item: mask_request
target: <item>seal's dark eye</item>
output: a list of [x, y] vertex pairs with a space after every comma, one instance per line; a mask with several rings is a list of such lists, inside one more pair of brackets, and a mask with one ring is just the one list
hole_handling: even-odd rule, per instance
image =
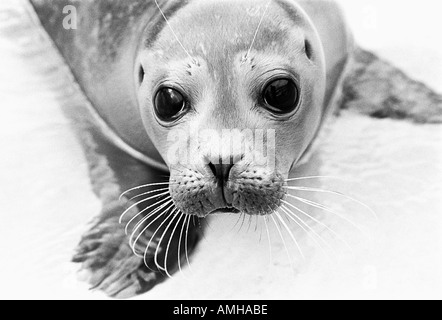
[[174, 89], [165, 87], [167, 88], [161, 88], [156, 94], [154, 102], [154, 106], [156, 114], [160, 120], [165, 121], [171, 121], [175, 120], [182, 114], [186, 107], [186, 102], [182, 94], [178, 91]]
[[297, 108], [299, 97], [299, 92], [297, 86], [293, 80], [289, 79], [276, 79], [268, 84], [265, 88], [263, 92], [263, 98], [267, 108], [272, 112], [278, 114], [285, 114], [289, 113], [293, 111]]

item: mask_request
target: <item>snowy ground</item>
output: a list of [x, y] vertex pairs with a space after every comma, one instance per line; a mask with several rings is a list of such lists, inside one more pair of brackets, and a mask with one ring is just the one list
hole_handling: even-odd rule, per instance
[[[236, 227], [232, 230], [236, 220], [228, 217], [218, 218], [210, 222], [210, 229], [192, 261], [191, 267], [139, 299], [225, 299], [384, 298], [442, 298], [442, 159], [442, 126], [420, 125], [388, 120], [375, 120], [347, 113], [335, 121], [309, 166], [302, 168], [302, 175], [316, 174], [336, 176], [346, 180], [322, 180], [320, 186], [345, 192], [365, 202], [377, 212], [380, 221], [375, 221], [364, 208], [336, 196], [304, 195], [330, 206], [361, 226], [362, 232], [332, 213], [323, 214], [322, 221], [339, 234], [352, 250], [315, 223], [308, 234], [293, 225], [306, 259], [302, 261], [286, 234], [290, 255], [290, 260], [276, 229], [270, 229], [271, 250], [261, 224], [246, 222], [241, 231]], [[101, 208], [90, 189], [85, 162], [80, 148], [61, 113], [54, 94], [34, 70], [17, 55], [18, 41], [10, 41], [8, 18], [1, 9], [12, 1], [2, 1], [0, 8], [0, 124], [0, 168], [0, 217], [0, 298], [74, 298], [101, 299], [102, 294], [88, 291], [86, 286], [76, 279], [77, 266], [69, 262], [76, 244], [87, 223]], [[438, 1], [420, 1], [418, 8], [415, 1], [342, 0], [358, 42], [400, 66], [410, 74], [442, 93], [442, 45], [440, 39], [441, 24]], [[321, 211], [310, 209], [309, 214], [321, 215]], [[315, 233], [320, 234], [328, 244], [315, 237]]]

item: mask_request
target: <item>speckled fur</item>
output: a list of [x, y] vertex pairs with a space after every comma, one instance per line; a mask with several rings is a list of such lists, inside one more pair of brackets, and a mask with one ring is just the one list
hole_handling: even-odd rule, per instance
[[[127, 46], [140, 46], [150, 50], [160, 41], [165, 22], [150, 0], [55, 0], [31, 0], [44, 27], [58, 47], [84, 92], [75, 92], [77, 87], [69, 91], [84, 100], [72, 100], [68, 114], [80, 136], [89, 166], [93, 189], [103, 203], [103, 210], [82, 238], [73, 260], [82, 264], [83, 277], [94, 287], [114, 297], [129, 297], [151, 289], [166, 278], [161, 271], [147, 268], [143, 260], [132, 253], [123, 225], [119, 224], [118, 217], [129, 205], [119, 201], [120, 192], [137, 185], [154, 182], [166, 173], [156, 171], [118, 149], [95, 129], [89, 115], [82, 107], [86, 96], [120, 136], [145, 153], [160, 158], [140, 120], [140, 111], [133, 95], [133, 72], [135, 52], [124, 52]], [[261, 51], [280, 53], [277, 41], [286, 39], [306, 26], [292, 25], [293, 21], [299, 22], [300, 15], [290, 4], [291, 0], [280, 1], [286, 4], [281, 7], [294, 21], [272, 18], [272, 28], [264, 28], [252, 54], [246, 62], [240, 65], [241, 57], [234, 49], [240, 47], [246, 50], [255, 29], [233, 23], [221, 24], [221, 14], [211, 14], [211, 20], [201, 21], [201, 34], [188, 34], [187, 30], [193, 26], [199, 15], [191, 16], [179, 31], [188, 36], [186, 45], [193, 48], [195, 55], [212, 59], [209, 64], [203, 58], [198, 65], [175, 58], [184, 68], [171, 68], [171, 60], [153, 62], [146, 70], [151, 71], [167, 64], [170, 70], [181, 70], [188, 78], [188, 83], [198, 87], [197, 78], [203, 74], [203, 86], [194, 92], [205, 98], [206, 115], [202, 107], [199, 112], [202, 117], [194, 124], [201, 125], [217, 123], [219, 127], [231, 127], [240, 123], [243, 127], [260, 128], [272, 122], [252, 111], [254, 107], [243, 93], [251, 88], [236, 81], [234, 73], [251, 76], [262, 66], [271, 66], [274, 61]], [[325, 104], [351, 109], [378, 118], [406, 119], [421, 123], [442, 123], [442, 98], [424, 85], [409, 78], [399, 70], [371, 53], [347, 45], [349, 34], [340, 34], [328, 26], [334, 23], [341, 28], [344, 23], [332, 1], [302, 1], [313, 15], [322, 15], [327, 21], [325, 31], [340, 36], [337, 42], [333, 37], [326, 47], [326, 56], [331, 59], [326, 81]], [[279, 206], [285, 195], [284, 177], [290, 170], [271, 170], [245, 162], [240, 162], [233, 169], [225, 185], [225, 200], [246, 214], [255, 215], [267, 214]], [[207, 162], [193, 167], [170, 167], [171, 183], [170, 192], [178, 208], [185, 213], [203, 217], [221, 205], [219, 182], [208, 173]], [[284, 142], [277, 141], [279, 163], [288, 163], [304, 152], [315, 136], [320, 121], [311, 121], [326, 116], [318, 112], [308, 115], [299, 115], [295, 122], [279, 123], [279, 134], [285, 138]], [[298, 46], [304, 41], [295, 41], [286, 45], [287, 54], [301, 54], [292, 61], [304, 60], [306, 66], [299, 71], [310, 85], [304, 90], [306, 105], [325, 108], [320, 99], [313, 100], [314, 91], [323, 81], [316, 76], [323, 73], [319, 60], [320, 52], [314, 52], [311, 59], [305, 59], [306, 49]], [[75, 4], [81, 15], [79, 33], [62, 29], [62, 8], [68, 4]], [[156, 53], [157, 61], [168, 50], [174, 53], [181, 52], [169, 33]], [[168, 16], [193, 1], [164, 0], [159, 2]], [[202, 231], [196, 222], [190, 226], [189, 254], [194, 250]], [[260, 12], [249, 6], [242, 14], [251, 19], [254, 27]], [[170, 257], [170, 272], [176, 270], [178, 259], [175, 251]], [[149, 228], [139, 243], [143, 244], [155, 235]], [[207, 26], [220, 27], [222, 32], [207, 34]], [[337, 104], [332, 104], [336, 92], [342, 91], [343, 95]], [[178, 237], [171, 237], [170, 242], [177, 251]], [[152, 261], [154, 252], [148, 251], [146, 260]], [[139, 205], [129, 218], [146, 207]], [[166, 145], [165, 140], [158, 139], [156, 147]], [[153, 135], [164, 138], [164, 131], [156, 131]], [[228, 59], [237, 63], [233, 68], [227, 66]], [[238, 106], [243, 106], [247, 113], [237, 112]], [[155, 237], [152, 249], [160, 245]], [[238, 29], [230, 33], [229, 25]], [[245, 33], [247, 41], [240, 42]], [[219, 43], [223, 36], [226, 43]], [[143, 32], [144, 39], [137, 38]], [[205, 35], [207, 44], [202, 42]]]
[[368, 115], [375, 118], [389, 118], [405, 120], [410, 120], [417, 123], [442, 123], [442, 95], [438, 94], [422, 83], [409, 78], [406, 74], [388, 62], [381, 59], [373, 53], [357, 48], [352, 56], [351, 68], [343, 86], [343, 93], [342, 108], [351, 110]]
[[[265, 215], [270, 214], [279, 207], [286, 194], [285, 181], [282, 175], [264, 168], [244, 166], [239, 163], [234, 168], [226, 184], [224, 192], [224, 196], [229, 205], [235, 207], [244, 214], [253, 215]], [[217, 181], [214, 176], [204, 174], [200, 171], [187, 168], [173, 172], [173, 182], [170, 188], [170, 193], [177, 206], [183, 213], [196, 215], [199, 217], [205, 217], [211, 212], [223, 206], [223, 202], [219, 201], [219, 186]]]

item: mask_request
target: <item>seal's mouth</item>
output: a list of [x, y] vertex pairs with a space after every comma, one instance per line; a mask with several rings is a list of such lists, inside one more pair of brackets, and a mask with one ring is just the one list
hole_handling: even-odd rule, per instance
[[224, 208], [219, 208], [214, 210], [210, 212], [209, 211], [209, 215], [223, 214], [228, 213], [239, 214], [240, 212], [241, 211], [233, 207], [226, 207]]

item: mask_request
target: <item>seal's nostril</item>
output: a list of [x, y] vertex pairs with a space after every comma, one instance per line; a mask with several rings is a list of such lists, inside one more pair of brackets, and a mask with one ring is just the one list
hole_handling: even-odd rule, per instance
[[210, 162], [208, 165], [214, 176], [220, 182], [224, 182], [228, 180], [229, 178], [230, 172], [234, 164], [214, 164]]
[[210, 162], [209, 164], [208, 162], [208, 165], [210, 169], [215, 177], [217, 176], [217, 171], [215, 165]]

